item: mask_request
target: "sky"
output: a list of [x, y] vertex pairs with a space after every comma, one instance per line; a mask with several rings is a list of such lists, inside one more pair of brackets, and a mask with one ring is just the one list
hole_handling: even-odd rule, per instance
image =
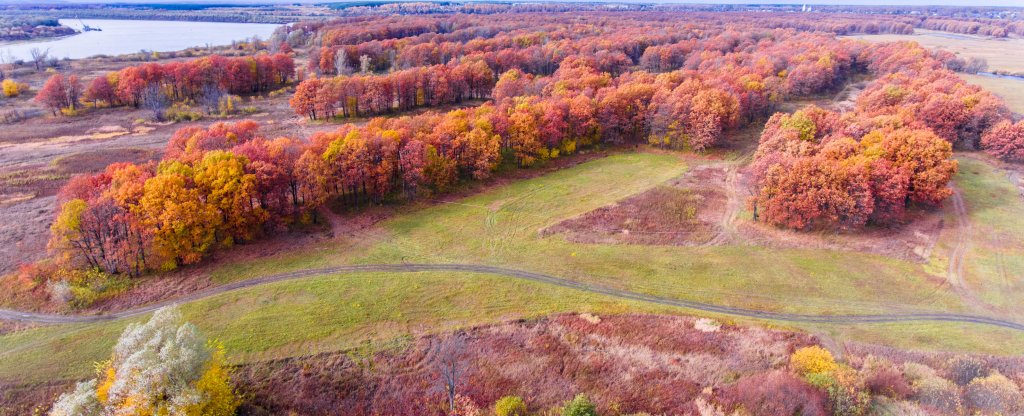
[[[953, 6], [1011, 6], [1024, 7], [1024, 0], [677, 0], [580, 0], [584, 1], [625, 2], [634, 3], [688, 3], [711, 4], [812, 4], [835, 5], [916, 5], [921, 6], [930, 5]], [[340, 2], [345, 0], [128, 0], [114, 1], [92, 0], [63, 0], [72, 3], [226, 3], [250, 4], [259, 3], [307, 3]], [[33, 2], [37, 0], [22, 0], [28, 2]], [[3, 4], [5, 0], [0, 0]]]

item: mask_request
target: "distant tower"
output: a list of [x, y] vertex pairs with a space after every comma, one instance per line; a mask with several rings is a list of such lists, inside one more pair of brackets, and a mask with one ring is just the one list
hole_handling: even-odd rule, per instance
[[807, 12], [808, 10], [808, 8], [806, 4], [805, 3], [802, 7], [801, 11], [803, 12]]

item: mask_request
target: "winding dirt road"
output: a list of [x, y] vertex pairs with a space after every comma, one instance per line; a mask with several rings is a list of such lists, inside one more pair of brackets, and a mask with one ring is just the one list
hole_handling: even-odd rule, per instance
[[483, 273], [537, 282], [630, 300], [735, 316], [790, 322], [842, 324], [890, 323], [899, 322], [953, 322], [979, 324], [1024, 331], [1024, 324], [982, 316], [940, 313], [853, 315], [818, 315], [772, 312], [661, 297], [580, 282], [543, 274], [494, 266], [467, 264], [368, 264], [330, 267], [277, 274], [228, 284], [193, 293], [184, 297], [138, 308], [104, 315], [70, 315], [42, 314], [0, 309], [0, 320], [46, 324], [95, 322], [135, 316], [151, 312], [163, 306], [185, 303], [231, 291], [275, 282], [345, 273], [384, 272], [400, 273], [429, 271]]

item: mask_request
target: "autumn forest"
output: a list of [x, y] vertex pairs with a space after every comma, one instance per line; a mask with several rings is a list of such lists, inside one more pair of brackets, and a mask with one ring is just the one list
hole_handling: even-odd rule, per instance
[[[279, 26], [271, 37], [243, 40], [227, 46], [71, 60], [4, 61], [0, 116], [11, 137], [0, 140], [0, 207], [11, 248], [0, 252], [0, 368], [0, 415], [44, 412], [51, 415], [150, 414], [569, 415], [684, 414], [717, 415], [1015, 414], [1024, 411], [1021, 296], [1024, 286], [1024, 123], [1016, 103], [1022, 78], [998, 58], [955, 48], [958, 42], [980, 42], [1011, 55], [1024, 31], [1018, 8], [923, 8], [831, 6], [716, 9], [700, 6], [426, 3], [274, 8], [313, 15]], [[977, 86], [972, 77], [999, 79], [1006, 89]], [[931, 48], [915, 40], [931, 35], [952, 44]], [[90, 346], [75, 354], [71, 342]]]

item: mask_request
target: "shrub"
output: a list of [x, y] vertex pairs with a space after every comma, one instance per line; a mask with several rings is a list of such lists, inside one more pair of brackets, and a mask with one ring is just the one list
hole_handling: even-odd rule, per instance
[[903, 399], [910, 395], [912, 391], [910, 385], [904, 376], [903, 372], [893, 366], [891, 362], [880, 360], [872, 360], [864, 367], [865, 379], [865, 386], [872, 394], [885, 396], [897, 399]]
[[972, 408], [986, 413], [1009, 414], [1015, 414], [1024, 408], [1024, 400], [1018, 386], [997, 371], [986, 377], [977, 378], [970, 382], [966, 388], [964, 396], [966, 404]]
[[0, 111], [0, 124], [13, 124], [41, 114], [41, 110], [33, 108], [31, 109], [12, 109]]
[[827, 406], [825, 394], [803, 381], [784, 371], [772, 371], [753, 375], [741, 379], [736, 383], [723, 391], [718, 400], [729, 409], [736, 409], [741, 408], [753, 415], [794, 415], [799, 414], [805, 416], [825, 415]]
[[915, 381], [912, 386], [916, 392], [913, 397], [923, 406], [948, 414], [956, 413], [960, 407], [961, 401], [958, 387], [950, 381], [937, 376], [925, 376]]
[[810, 374], [824, 374], [829, 373], [835, 370], [837, 366], [831, 353], [827, 350], [817, 345], [798, 349], [790, 356], [790, 364], [797, 373], [806, 376]]
[[59, 269], [52, 274], [48, 283], [48, 287], [52, 300], [59, 303], [66, 303], [76, 309], [87, 308], [97, 301], [115, 296], [122, 293], [130, 287], [132, 283], [127, 277], [108, 274], [96, 269]]
[[527, 407], [523, 399], [517, 396], [504, 396], [496, 402], [494, 411], [496, 416], [526, 416], [527, 412]]
[[857, 373], [848, 367], [842, 367], [833, 373], [835, 382], [828, 387], [827, 390], [833, 414], [839, 416], [858, 416], [867, 414], [871, 401], [870, 395], [865, 390], [863, 381], [859, 378]]
[[100, 404], [97, 399], [96, 390], [97, 381], [94, 379], [86, 382], [82, 382], [77, 384], [74, 391], [69, 393], [63, 393], [57, 400], [52, 407], [49, 413], [50, 416], [69, 416], [100, 415], [102, 410]]
[[164, 116], [167, 120], [178, 122], [197, 121], [203, 118], [201, 113], [193, 110], [187, 105], [183, 103], [176, 103], [167, 110], [165, 111]]
[[11, 79], [4, 79], [0, 85], [4, 96], [10, 98], [16, 97], [28, 91], [29, 89], [28, 85], [24, 83], [18, 83]]
[[587, 396], [581, 393], [577, 395], [572, 399], [566, 403], [561, 412], [561, 416], [597, 416], [596, 407]]
[[903, 364], [903, 372], [907, 379], [913, 384], [919, 380], [931, 377], [938, 377], [937, 373], [933, 368], [923, 364], [912, 362], [907, 362]]
[[236, 113], [236, 103], [240, 102], [241, 98], [237, 96], [231, 95], [226, 95], [220, 99], [218, 103], [218, 109], [221, 115], [224, 116], [234, 114]]
[[460, 394], [455, 397], [455, 410], [452, 414], [452, 416], [481, 416], [484, 414], [474, 401], [468, 397]]
[[946, 364], [946, 371], [949, 379], [961, 386], [965, 386], [976, 378], [987, 375], [987, 368], [985, 362], [975, 356], [963, 355], [961, 356], [956, 356], [948, 360]]
[[870, 403], [870, 395], [865, 392], [864, 383], [853, 369], [843, 366], [838, 366], [831, 371], [825, 372], [809, 373], [806, 377], [809, 383], [827, 393], [830, 406], [834, 415], [857, 416], [866, 414]]

